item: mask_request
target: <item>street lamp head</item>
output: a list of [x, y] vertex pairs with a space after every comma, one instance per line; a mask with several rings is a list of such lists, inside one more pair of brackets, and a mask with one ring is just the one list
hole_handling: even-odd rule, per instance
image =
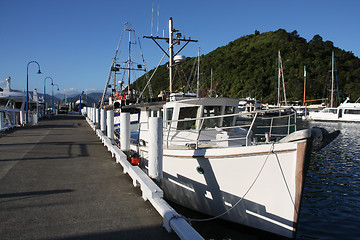
[[37, 73], [38, 74], [42, 74], [42, 71], [41, 73], [40, 68]]

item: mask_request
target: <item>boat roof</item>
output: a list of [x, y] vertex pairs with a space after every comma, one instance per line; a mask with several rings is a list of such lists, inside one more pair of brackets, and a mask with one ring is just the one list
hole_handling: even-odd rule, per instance
[[148, 108], [156, 108], [163, 107], [163, 105], [166, 105], [166, 107], [174, 107], [175, 105], [192, 106], [202, 106], [200, 105], [209, 106], [236, 106], [237, 108], [239, 100], [235, 98], [221, 97], [216, 97], [214, 98], [189, 98], [181, 100], [164, 102], [166, 101], [152, 102], [150, 102], [134, 104], [123, 106], [122, 109], [141, 108], [139, 109]]

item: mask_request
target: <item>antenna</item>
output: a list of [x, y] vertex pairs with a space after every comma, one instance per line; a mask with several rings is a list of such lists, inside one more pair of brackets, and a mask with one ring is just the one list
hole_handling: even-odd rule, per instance
[[152, 4], [152, 11], [151, 24], [151, 36], [153, 36], [153, 16], [154, 4]]
[[157, 35], [158, 37], [159, 25], [159, 4], [158, 6], [157, 19]]
[[[190, 42], [197, 42], [197, 40], [196, 40], [181, 38], [181, 35], [177, 29], [176, 31], [173, 27], [173, 22], [171, 17], [170, 16], [169, 25], [169, 36], [168, 38], [162, 37], [143, 36], [143, 38], [148, 38], [152, 39], [165, 54], [164, 57], [166, 54], [169, 58], [169, 65], [168, 63], [169, 69], [169, 90], [171, 94], [172, 92], [172, 81], [173, 77], [172, 72], [172, 68], [177, 64], [173, 65], [174, 56], [175, 56]], [[156, 40], [164, 40], [169, 44], [168, 51], [169, 49], [169, 54], [158, 44]], [[174, 54], [174, 44], [180, 44], [180, 42], [185, 42], [185, 43], [178, 52]], [[176, 37], [174, 40], [174, 38], [173, 34], [176, 33]]]

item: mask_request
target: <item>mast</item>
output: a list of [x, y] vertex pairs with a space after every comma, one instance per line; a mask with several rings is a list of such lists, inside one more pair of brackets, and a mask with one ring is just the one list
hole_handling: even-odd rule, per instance
[[210, 84], [210, 97], [212, 97], [212, 89], [213, 75], [213, 70], [211, 67], [211, 77], [210, 81], [211, 79]]
[[[181, 39], [182, 35], [179, 31], [174, 29], [173, 26], [173, 21], [171, 17], [170, 16], [169, 25], [169, 36], [168, 38], [156, 36], [157, 37], [149, 36], [143, 36], [143, 38], [149, 38], [153, 40], [157, 45], [164, 53], [165, 55], [169, 57], [169, 90], [171, 94], [172, 92], [173, 72], [173, 67], [177, 64], [173, 64], [173, 58], [179, 53], [180, 53], [183, 48], [190, 42], [198, 42], [198, 40], [195, 40], [182, 38]], [[164, 40], [169, 43], [169, 48], [165, 51], [159, 44], [156, 40]], [[180, 47], [182, 48], [174, 54], [174, 49], [173, 47], [175, 43], [181, 44], [179, 43], [181, 42], [185, 42], [184, 46]], [[173, 34], [174, 33], [177, 32], [176, 36], [175, 40]], [[166, 52], [169, 51], [169, 54]]]
[[281, 83], [282, 81], [284, 97], [285, 106], [287, 106], [287, 100], [286, 96], [285, 83], [283, 69], [282, 63], [280, 50], [278, 50], [278, 63], [279, 67], [278, 72], [278, 106], [280, 106], [280, 95]]
[[280, 92], [281, 80], [281, 76], [280, 61], [281, 56], [280, 54], [280, 50], [278, 50], [278, 87], [277, 91], [278, 89], [277, 94], [278, 96], [277, 100], [278, 99], [277, 104], [278, 108], [280, 105]]
[[306, 65], [304, 65], [304, 88], [303, 103], [304, 107], [306, 103], [306, 79], [307, 81], [306, 76], [307, 78], [306, 73]]
[[174, 29], [173, 28], [173, 24], [172, 17], [170, 17], [169, 24], [169, 90], [171, 94], [172, 92], [172, 83], [173, 77], [172, 73], [173, 59], [173, 33]]
[[135, 30], [128, 28], [124, 29], [129, 32], [129, 41], [128, 45], [129, 43], [128, 50], [129, 48], [128, 63], [128, 95], [130, 95], [130, 86], [131, 74], [131, 70], [130, 72], [131, 68], [131, 32]]
[[197, 98], [199, 98], [199, 91], [200, 85], [199, 81], [200, 75], [200, 46], [198, 49], [198, 67], [197, 71], [198, 69], [197, 74], [197, 90], [196, 95], [197, 93]]
[[334, 85], [334, 51], [332, 51], [332, 76], [331, 91], [331, 100], [330, 107], [333, 108], [333, 101]]
[[[104, 100], [108, 87], [109, 83], [111, 79], [111, 76], [113, 71], [115, 72], [114, 75], [116, 75], [116, 71], [113, 70], [116, 70], [116, 60], [120, 45], [122, 39], [122, 35], [121, 33], [120, 39], [117, 46], [114, 57], [112, 60], [112, 62], [109, 73], [102, 96], [101, 101], [100, 108], [102, 108], [104, 104]], [[114, 90], [115, 88], [115, 82], [114, 84]]]

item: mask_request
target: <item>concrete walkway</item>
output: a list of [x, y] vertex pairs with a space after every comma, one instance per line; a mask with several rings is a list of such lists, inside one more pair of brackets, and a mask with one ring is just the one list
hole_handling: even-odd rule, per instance
[[130, 178], [122, 173], [121, 166], [117, 164], [89, 127], [83, 117], [76, 115], [60, 115], [49, 120], [40, 120], [39, 126], [19, 128], [6, 133], [0, 133], [0, 239], [138, 239], [179, 239], [174, 233], [168, 233], [162, 226], [163, 220], [149, 202], [144, 202], [139, 189], [133, 187]]

